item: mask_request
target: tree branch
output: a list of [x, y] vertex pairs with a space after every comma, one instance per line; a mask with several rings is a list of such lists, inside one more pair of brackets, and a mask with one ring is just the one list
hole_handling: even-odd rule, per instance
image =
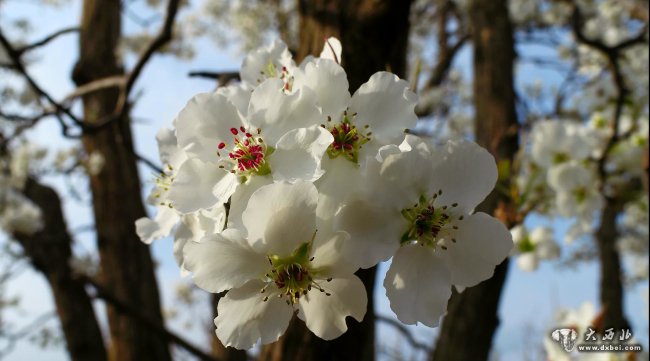
[[96, 292], [95, 297], [109, 303], [118, 311], [140, 322], [148, 327], [153, 331], [157, 333], [191, 353], [195, 356], [204, 361], [220, 361], [196, 347], [178, 335], [170, 331], [162, 325], [155, 322], [142, 313], [137, 309], [115, 297], [110, 291], [88, 276], [80, 276], [81, 279], [94, 288]]
[[145, 66], [154, 54], [170, 41], [173, 35], [173, 28], [176, 15], [178, 11], [180, 0], [169, 0], [167, 7], [164, 24], [157, 35], [141, 55], [133, 69], [128, 75], [123, 89], [118, 100], [117, 107], [115, 113], [116, 117], [121, 117], [125, 115], [128, 110], [127, 104], [129, 96], [135, 83], [140, 75]]
[[637, 35], [629, 39], [625, 40], [614, 46], [608, 46], [600, 40], [592, 39], [587, 37], [582, 28], [584, 21], [583, 15], [577, 3], [570, 1], [573, 6], [573, 11], [571, 15], [571, 28], [574, 35], [579, 42], [599, 51], [605, 56], [608, 61], [610, 70], [612, 74], [617, 93], [614, 112], [611, 126], [612, 128], [612, 134], [606, 144], [602, 155], [597, 161], [599, 174], [603, 181], [600, 187], [604, 186], [606, 175], [606, 170], [605, 168], [607, 159], [616, 142], [620, 140], [619, 125], [625, 103], [625, 99], [629, 94], [629, 90], [626, 84], [621, 68], [620, 63], [621, 53], [630, 47], [648, 42], [646, 35], [648, 25], [646, 24]]
[[0, 29], [0, 43], [5, 49], [15, 70], [22, 75], [29, 85], [40, 97], [45, 98], [48, 102], [56, 111], [54, 114], [61, 125], [64, 136], [69, 136], [69, 126], [65, 121], [61, 115], [61, 113], [66, 115], [78, 126], [83, 127], [83, 121], [74, 115], [69, 109], [58, 102], [37, 84], [35, 80], [28, 73], [22, 62], [20, 53], [15, 49], [4, 35], [4, 34]]
[[391, 318], [385, 316], [379, 315], [375, 315], [376, 320], [384, 323], [394, 328], [401, 334], [402, 334], [413, 348], [426, 352], [427, 354], [431, 352], [432, 348], [428, 345], [421, 342], [417, 341], [413, 335], [404, 324]]
[[15, 50], [20, 58], [24, 53], [35, 49], [45, 45], [59, 37], [66, 34], [79, 32], [80, 29], [77, 27], [68, 27], [55, 32], [47, 36], [40, 40], [28, 45], [27, 45]]
[[187, 75], [190, 77], [196, 77], [200, 78], [213, 79], [217, 81], [219, 87], [227, 85], [230, 81], [240, 81], [240, 75], [238, 71], [215, 72], [211, 71], [192, 71]]
[[126, 81], [125, 77], [121, 75], [117, 75], [95, 80], [80, 86], [70, 93], [63, 99], [62, 103], [67, 103], [77, 98], [90, 93], [108, 88], [115, 87], [123, 87]]

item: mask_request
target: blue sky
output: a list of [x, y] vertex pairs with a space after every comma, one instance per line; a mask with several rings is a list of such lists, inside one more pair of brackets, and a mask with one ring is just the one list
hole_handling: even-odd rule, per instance
[[[521, 360], [523, 354], [530, 345], [527, 340], [532, 339], [540, 344], [544, 333], [553, 326], [553, 314], [558, 307], [576, 308], [586, 301], [598, 302], [598, 267], [593, 264], [580, 266], [575, 269], [565, 269], [551, 263], [542, 265], [536, 273], [523, 273], [512, 263], [500, 308], [501, 325], [496, 336], [496, 349], [503, 361]], [[154, 136], [159, 128], [170, 125], [175, 115], [195, 93], [213, 90], [213, 82], [187, 77], [190, 70], [233, 70], [239, 67], [242, 56], [231, 50], [218, 49], [211, 42], [203, 40], [196, 46], [197, 56], [189, 62], [181, 61], [169, 56], [157, 55], [145, 69], [135, 89], [143, 93], [133, 109], [136, 150], [150, 159], [157, 160], [157, 150]], [[70, 35], [61, 38], [36, 53], [38, 59], [28, 70], [52, 94], [59, 99], [74, 88], [69, 75], [76, 59], [76, 36]], [[58, 9], [37, 6], [34, 2], [10, 1], [0, 17], [31, 16], [38, 14], [39, 21], [34, 23], [34, 32], [27, 37], [34, 40], [55, 30], [76, 24], [80, 12], [79, 1], [71, 1], [71, 5]], [[28, 272], [13, 282], [10, 292], [22, 295], [22, 312], [11, 314], [9, 320], [21, 324], [42, 313], [53, 309], [49, 290], [41, 277], [33, 272]], [[171, 241], [167, 239], [156, 242], [152, 247], [153, 255], [160, 264], [157, 272], [165, 306], [172, 306], [174, 287], [181, 279], [171, 253]], [[648, 284], [633, 288], [627, 292], [625, 301], [627, 314], [634, 326], [635, 334], [648, 347], [648, 320], [647, 305], [642, 296]], [[47, 359], [54, 361], [67, 359], [64, 350], [40, 350], [29, 343], [21, 343], [7, 360]], [[41, 124], [29, 133], [29, 137], [36, 142], [56, 148], [71, 146], [71, 142], [51, 137], [61, 132], [53, 120]], [[93, 223], [90, 209], [85, 205], [66, 197], [65, 210], [70, 229]], [[520, 66], [518, 84], [539, 79], [559, 79], [557, 74], [544, 73]], [[391, 328], [380, 325], [378, 343], [387, 346], [399, 345], [399, 340]], [[198, 327], [191, 331], [184, 330], [179, 322], [173, 322], [170, 326], [198, 344], [208, 345]], [[376, 290], [377, 312], [383, 315], [392, 316], [380, 281]], [[94, 238], [91, 232], [77, 234], [78, 250], [94, 250]], [[419, 340], [429, 342], [436, 331], [423, 326], [409, 326]], [[150, 189], [151, 169], [140, 167], [145, 193]], [[461, 66], [469, 66], [471, 53], [465, 50], [458, 61]], [[556, 220], [553, 224], [560, 236], [568, 224]], [[65, 185], [58, 179], [48, 180], [65, 193]], [[84, 182], [76, 182], [81, 194], [87, 193]], [[210, 312], [206, 308], [204, 323], [209, 326], [211, 319]], [[528, 222], [532, 225], [548, 222], [542, 219], [532, 219]], [[127, 31], [134, 30], [136, 25], [125, 20]], [[380, 271], [385, 273], [386, 265], [381, 265]]]

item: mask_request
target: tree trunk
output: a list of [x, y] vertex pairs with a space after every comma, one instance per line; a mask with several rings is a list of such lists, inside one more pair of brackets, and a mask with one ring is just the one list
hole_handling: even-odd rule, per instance
[[621, 205], [616, 199], [606, 198], [606, 203], [601, 215], [600, 224], [595, 236], [599, 252], [600, 264], [600, 299], [603, 312], [602, 324], [603, 329], [614, 328], [617, 332], [623, 329], [630, 329], [630, 325], [624, 314], [624, 306], [623, 301], [624, 297], [622, 268], [621, 270], [620, 257], [616, 245], [618, 234], [616, 223], [617, 217], [621, 210]]
[[86, 292], [84, 282], [74, 276], [70, 263], [72, 256], [71, 246], [72, 240], [67, 230], [61, 207], [60, 199], [55, 191], [30, 179], [25, 186], [24, 195], [36, 204], [42, 210], [44, 225], [44, 229], [32, 235], [14, 234], [14, 238], [22, 245], [26, 255], [37, 270], [41, 272], [47, 279], [52, 291], [58, 315], [63, 331], [71, 361], [105, 361], [107, 357], [102, 335], [93, 309], [91, 300]]
[[[517, 130], [517, 122], [513, 81], [513, 67], [515, 55], [511, 27], [506, 0], [473, 0], [470, 10], [470, 19], [472, 26], [472, 38], [474, 45], [474, 99], [476, 118], [475, 123], [476, 141], [490, 151], [498, 162], [511, 162], [518, 149]], [[487, 360], [495, 331], [499, 323], [497, 315], [500, 297], [508, 268], [508, 259], [496, 267], [494, 276], [478, 285], [467, 289], [461, 293], [454, 292], [448, 304], [448, 313], [443, 322], [435, 350], [432, 355], [432, 361], [476, 361]], [[511, 226], [512, 214], [507, 196], [494, 192], [477, 209], [481, 211], [494, 214], [507, 225]], [[507, 176], [502, 185], [509, 187]]]
[[[408, 41], [411, 0], [299, 0], [300, 26], [300, 45], [297, 56], [298, 61], [308, 55], [318, 55], [323, 48], [324, 40], [331, 36], [339, 38], [344, 46], [341, 62], [347, 73], [351, 92], [355, 92], [374, 72], [388, 70], [403, 77], [406, 69], [406, 57]], [[375, 324], [373, 300], [376, 268], [366, 270], [360, 270], [357, 274], [364, 284], [368, 295], [368, 310], [363, 321], [359, 323], [352, 319], [348, 319], [348, 331], [337, 339], [330, 342], [323, 341], [311, 333], [303, 323], [294, 319], [285, 335], [276, 343], [263, 347], [259, 359], [266, 361], [343, 361], [347, 360], [362, 361], [374, 361], [374, 344]]]
[[[87, 153], [99, 152], [106, 161], [100, 173], [90, 177], [101, 270], [101, 283], [118, 299], [139, 309], [150, 319], [163, 323], [153, 263], [148, 248], [136, 237], [134, 222], [146, 214], [141, 198], [140, 181], [136, 165], [129, 119], [124, 117], [83, 135], [83, 145]], [[121, 1], [84, 0], [80, 36], [80, 56], [72, 77], [78, 86], [106, 76], [119, 75], [123, 73], [116, 51], [121, 32]], [[167, 341], [137, 321], [121, 313], [112, 306], [107, 305], [111, 339], [110, 359], [118, 361], [164, 361], [171, 360]], [[115, 112], [118, 93], [117, 89], [107, 89], [83, 96], [84, 119], [89, 125]]]

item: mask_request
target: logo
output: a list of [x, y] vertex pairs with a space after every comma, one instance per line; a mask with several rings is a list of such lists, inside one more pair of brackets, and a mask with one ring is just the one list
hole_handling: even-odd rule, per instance
[[[632, 332], [628, 329], [621, 329], [619, 333], [613, 328], [604, 329], [600, 334], [593, 327], [588, 327], [582, 340], [578, 340], [578, 333], [575, 329], [569, 328], [559, 328], [554, 330], [551, 334], [551, 338], [561, 346], [565, 352], [570, 353], [577, 349], [577, 352], [618, 352], [630, 354], [643, 351], [643, 345], [628, 343], [632, 338]], [[619, 334], [618, 343], [615, 339], [616, 334]]]
[[572, 352], [574, 350], [578, 336], [577, 332], [573, 329], [569, 328], [558, 329], [554, 330], [551, 334], [552, 339], [557, 342], [560, 343], [564, 350], [568, 353]]

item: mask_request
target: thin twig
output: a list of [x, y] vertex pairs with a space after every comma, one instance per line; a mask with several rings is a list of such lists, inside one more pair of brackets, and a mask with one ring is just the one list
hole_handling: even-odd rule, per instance
[[240, 76], [239, 72], [235, 71], [218, 72], [210, 71], [192, 71], [187, 75], [190, 77], [195, 77], [211, 79], [217, 80], [218, 86], [223, 86], [227, 85], [230, 81], [240, 81]]
[[131, 72], [128, 75], [122, 92], [118, 101], [115, 113], [118, 118], [125, 116], [128, 109], [127, 102], [133, 87], [145, 66], [154, 54], [165, 45], [172, 40], [174, 23], [179, 6], [180, 0], [169, 0], [167, 7], [164, 24], [157, 35], [142, 53]]
[[405, 336], [406, 340], [410, 343], [413, 348], [421, 350], [430, 353], [433, 349], [428, 345], [418, 341], [415, 338], [407, 328], [400, 322], [388, 317], [380, 315], [376, 315], [375, 318], [376, 320], [387, 324], [393, 327], [403, 335]]
[[135, 152], [133, 152], [137, 160], [143, 163], [153, 170], [157, 174], [162, 174], [164, 173], [163, 169], [154, 162]]
[[54, 40], [60, 36], [71, 33], [75, 33], [79, 32], [80, 28], [78, 27], [68, 27], [55, 32], [47, 36], [42, 39], [28, 45], [22, 47], [16, 50], [18, 56], [22, 56], [24, 53], [45, 45]]
[[4, 35], [4, 34], [0, 29], [0, 43], [5, 49], [16, 71], [20, 73], [34, 91], [41, 97], [46, 99], [47, 101], [56, 111], [54, 115], [61, 125], [64, 136], [69, 136], [69, 126], [61, 115], [64, 114], [70, 118], [76, 125], [83, 127], [83, 121], [74, 115], [71, 110], [55, 100], [42, 88], [37, 83], [28, 73], [21, 60], [20, 55]]

